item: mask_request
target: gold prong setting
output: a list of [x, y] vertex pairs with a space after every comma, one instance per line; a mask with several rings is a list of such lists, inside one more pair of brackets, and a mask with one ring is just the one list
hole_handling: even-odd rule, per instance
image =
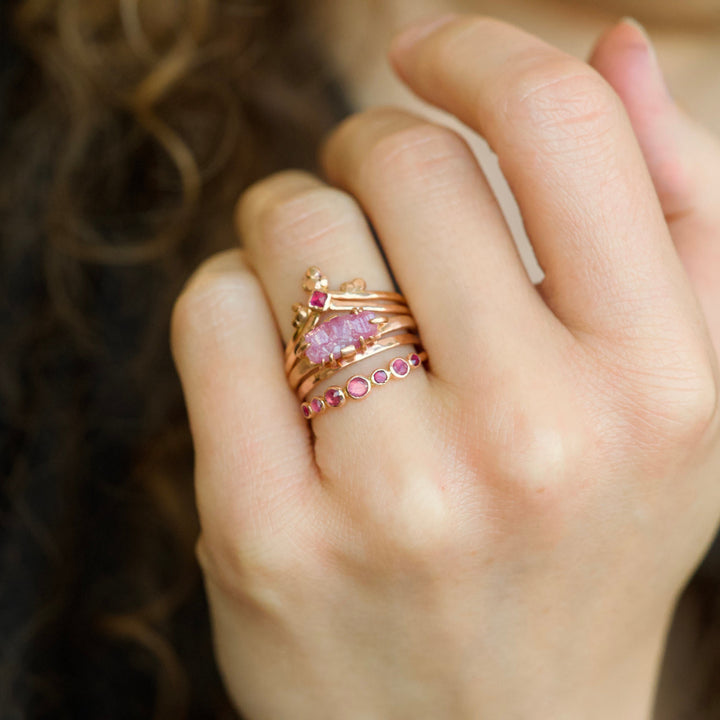
[[[416, 323], [403, 296], [398, 292], [367, 290], [365, 279], [359, 278], [340, 284], [339, 289], [330, 289], [328, 279], [317, 266], [310, 266], [306, 272], [301, 286], [308, 294], [305, 303], [294, 303], [293, 335], [286, 344], [284, 364], [288, 382], [301, 402], [302, 415], [309, 419], [323, 413], [328, 409], [342, 406], [350, 399], [358, 400], [367, 397], [374, 388], [403, 377], [427, 360]], [[405, 357], [395, 357], [387, 367], [377, 368], [369, 376], [354, 375], [342, 386], [337, 385], [327, 389], [324, 394], [312, 395], [314, 387], [331, 377], [338, 371], [367, 358], [404, 345], [413, 345], [419, 349]]]

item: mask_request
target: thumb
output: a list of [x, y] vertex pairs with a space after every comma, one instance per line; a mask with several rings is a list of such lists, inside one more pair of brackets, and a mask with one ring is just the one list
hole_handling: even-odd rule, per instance
[[642, 150], [675, 245], [703, 308], [716, 349], [720, 353], [720, 140], [708, 130], [685, 113], [674, 101], [668, 89], [649, 37], [640, 24], [630, 18], [625, 18], [600, 37], [588, 62], [609, 82], [623, 102]]

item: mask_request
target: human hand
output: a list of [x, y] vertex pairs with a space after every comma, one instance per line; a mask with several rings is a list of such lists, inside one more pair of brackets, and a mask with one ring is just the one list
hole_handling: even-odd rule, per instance
[[[513, 190], [545, 278], [537, 288], [529, 281], [489, 186], [466, 145], [455, 133], [396, 109], [369, 110], [346, 121], [330, 138], [322, 157], [333, 188], [301, 172], [288, 172], [266, 179], [244, 195], [237, 215], [246, 251], [230, 251], [203, 264], [178, 300], [173, 320], [173, 348], [186, 395], [196, 451], [197, 498], [203, 531], [197, 550], [206, 578], [219, 665], [233, 700], [249, 720], [445, 718], [640, 718], [649, 716], [656, 674], [674, 602], [715, 532], [720, 502], [717, 396], [720, 289], [719, 143], [680, 112], [665, 95], [639, 31], [623, 23], [603, 38], [591, 59], [598, 71], [504, 22], [466, 17], [408, 30], [395, 44], [391, 59], [412, 90], [462, 119], [488, 139]], [[290, 305], [305, 298], [298, 284], [306, 267], [317, 264], [335, 284], [361, 275], [373, 289], [393, 289], [388, 271], [359, 210], [367, 213], [418, 323], [430, 366], [349, 406], [320, 415], [307, 427], [284, 376], [282, 344], [292, 334]]]

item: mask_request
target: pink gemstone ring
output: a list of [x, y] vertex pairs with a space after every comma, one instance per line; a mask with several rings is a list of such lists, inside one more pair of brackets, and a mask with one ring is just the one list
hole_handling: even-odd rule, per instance
[[[420, 353], [412, 352], [406, 358], [396, 357], [389, 364], [387, 368], [379, 368], [375, 370], [367, 377], [360, 375], [355, 375], [348, 380], [344, 387], [338, 386], [333, 386], [327, 389], [322, 396], [314, 396], [308, 401], [302, 402], [300, 407], [303, 417], [311, 419], [329, 409], [340, 407], [349, 399], [361, 399], [367, 397], [373, 387], [386, 384], [391, 378], [402, 378], [407, 376], [411, 369], [420, 367], [427, 354], [423, 351]], [[402, 372], [398, 372], [398, 368], [402, 368]]]
[[[360, 278], [341, 284], [338, 290], [330, 290], [327, 278], [314, 265], [306, 271], [303, 288], [309, 294], [306, 302], [293, 305], [295, 331], [287, 344], [285, 352], [285, 369], [289, 384], [303, 402], [301, 407], [304, 417], [311, 418], [330, 408], [340, 407], [349, 399], [360, 399], [366, 397], [374, 387], [383, 385], [392, 379], [405, 377], [413, 367], [419, 367], [427, 357], [421, 346], [416, 323], [403, 296], [395, 292], [367, 290], [365, 281]], [[394, 347], [414, 344], [419, 349], [405, 357], [395, 357], [388, 366], [374, 370], [370, 376], [355, 375], [348, 380], [344, 387], [334, 386], [307, 401], [305, 399], [319, 383], [334, 375], [337, 371], [361, 360]]]

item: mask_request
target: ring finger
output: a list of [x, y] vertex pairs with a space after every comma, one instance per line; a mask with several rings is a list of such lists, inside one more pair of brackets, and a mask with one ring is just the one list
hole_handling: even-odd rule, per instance
[[[303, 274], [308, 267], [317, 266], [328, 279], [330, 289], [337, 289], [341, 283], [360, 277], [365, 280], [368, 290], [396, 292], [392, 277], [362, 213], [353, 198], [304, 172], [285, 171], [262, 181], [246, 191], [238, 206], [237, 221], [249, 261], [262, 281], [285, 344], [293, 334], [293, 303], [307, 303], [308, 293], [302, 289]], [[331, 408], [313, 419], [316, 456], [322, 470], [325, 458], [331, 458], [336, 471], [345, 457], [357, 459], [357, 453], [377, 446], [377, 438], [369, 443], [370, 435], [387, 436], [379, 431], [385, 423], [389, 426], [401, 416], [408, 418], [423, 416], [422, 402], [428, 395], [427, 378], [422, 368], [416, 368], [401, 382], [390, 382], [387, 387], [377, 388], [368, 398], [337, 410]], [[367, 377], [376, 368], [386, 367], [392, 358], [408, 355], [414, 348], [412, 344], [404, 344], [380, 352], [339, 370], [313, 387], [308, 397], [322, 396], [324, 390], [333, 385], [343, 386], [356, 373]], [[418, 329], [412, 327], [394, 332], [396, 336], [416, 334]]]

